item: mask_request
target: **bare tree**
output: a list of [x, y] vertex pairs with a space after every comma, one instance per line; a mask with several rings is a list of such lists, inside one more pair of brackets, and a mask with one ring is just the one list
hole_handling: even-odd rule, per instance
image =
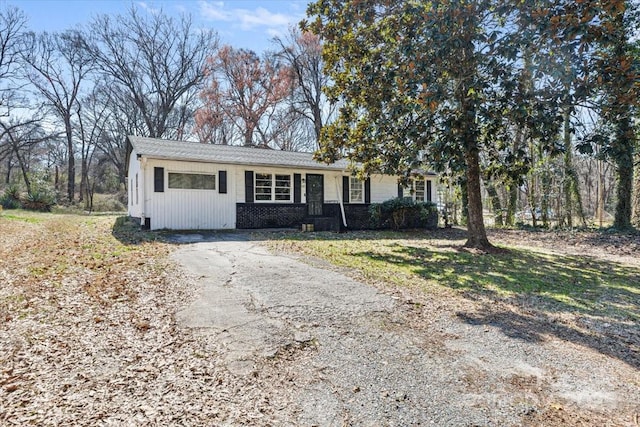
[[0, 121], [0, 160], [10, 156], [16, 159], [20, 168], [27, 192], [31, 194], [32, 190], [30, 176], [30, 167], [31, 163], [28, 158], [31, 153], [34, 146], [50, 138], [50, 135], [46, 135], [41, 126], [41, 117], [34, 115], [32, 117], [21, 119], [13, 119], [8, 122]]
[[288, 151], [296, 151], [311, 152], [317, 149], [317, 142], [313, 124], [305, 116], [301, 114], [294, 108], [289, 105], [285, 108], [279, 108], [274, 118], [273, 123], [269, 137], [273, 143], [274, 146], [281, 150]]
[[278, 55], [291, 70], [294, 76], [296, 84], [291, 104], [294, 111], [310, 120], [314, 127], [316, 149], [322, 127], [328, 121], [335, 111], [336, 104], [329, 103], [322, 91], [322, 86], [327, 86], [328, 76], [323, 73], [322, 46], [318, 36], [310, 32], [302, 32], [295, 28], [291, 28], [286, 38], [275, 37], [274, 41], [278, 47]]
[[20, 88], [17, 83], [18, 67], [20, 58], [24, 48], [22, 41], [26, 25], [27, 19], [23, 12], [14, 7], [9, 7], [0, 11], [0, 106], [2, 109], [0, 116], [8, 116], [7, 109], [11, 108], [12, 100], [16, 98], [16, 90]]
[[91, 69], [92, 61], [83, 48], [84, 42], [83, 35], [77, 31], [69, 31], [59, 34], [42, 33], [38, 35], [31, 33], [27, 42], [28, 47], [22, 57], [29, 66], [28, 79], [62, 122], [66, 139], [66, 145], [68, 154], [67, 195], [69, 201], [73, 202], [75, 195], [75, 144], [72, 120], [79, 110], [79, 98], [81, 86]]
[[[263, 59], [251, 51], [224, 46], [217, 55], [209, 59], [212, 71], [210, 85], [200, 94], [206, 106], [198, 112], [200, 126], [216, 126], [221, 119], [221, 112], [233, 121], [236, 127], [243, 136], [243, 145], [248, 146], [256, 145], [255, 136], [260, 138], [259, 144], [266, 145], [270, 142], [268, 128], [277, 110], [279, 103], [290, 94], [292, 85], [291, 73], [288, 68], [280, 66], [273, 57], [266, 55]], [[206, 122], [207, 115], [213, 122]]]
[[144, 126], [143, 136], [177, 138], [183, 136], [193, 115], [189, 109], [205, 77], [206, 59], [215, 53], [219, 41], [214, 31], [193, 30], [190, 17], [184, 15], [177, 21], [161, 12], [148, 15], [142, 14], [133, 6], [126, 16], [120, 15], [113, 17], [102, 15], [95, 19], [90, 26], [92, 38], [86, 47], [101, 73], [109, 77], [124, 89], [128, 102], [135, 106]]
[[104, 108], [102, 125], [99, 136], [96, 140], [96, 148], [101, 154], [116, 170], [119, 183], [126, 184], [127, 154], [127, 148], [125, 139], [122, 135], [145, 135], [146, 130], [140, 109], [129, 101], [129, 93], [126, 88], [116, 84], [111, 80], [104, 80], [97, 85], [92, 94], [94, 106], [90, 108], [97, 110]]
[[89, 182], [89, 172], [97, 145], [102, 138], [108, 121], [111, 117], [112, 113], [109, 108], [109, 103], [102, 102], [100, 90], [99, 86], [94, 86], [92, 92], [81, 99], [81, 108], [77, 113], [79, 139], [81, 143], [80, 149], [82, 165], [81, 168], [80, 201], [86, 196], [85, 207], [91, 211], [93, 204], [93, 187]]

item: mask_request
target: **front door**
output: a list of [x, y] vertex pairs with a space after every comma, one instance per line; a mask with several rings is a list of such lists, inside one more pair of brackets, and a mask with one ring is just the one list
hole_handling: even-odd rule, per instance
[[324, 194], [323, 185], [323, 175], [313, 174], [306, 174], [306, 198], [308, 213], [309, 216], [323, 216], [323, 211]]

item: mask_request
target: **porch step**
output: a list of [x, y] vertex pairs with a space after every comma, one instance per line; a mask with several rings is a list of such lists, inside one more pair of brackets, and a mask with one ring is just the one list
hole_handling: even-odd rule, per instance
[[[339, 218], [333, 217], [306, 217], [303, 223], [303, 231], [305, 224], [307, 226], [305, 231], [327, 231], [340, 232], [340, 222]], [[313, 225], [312, 230], [309, 230], [309, 225]]]

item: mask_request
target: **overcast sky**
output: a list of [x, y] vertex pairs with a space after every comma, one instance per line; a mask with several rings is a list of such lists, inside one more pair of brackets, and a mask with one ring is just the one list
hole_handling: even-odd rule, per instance
[[116, 0], [67, 0], [63, 1], [49, 0], [0, 0], [0, 6], [12, 5], [21, 9], [28, 15], [30, 30], [55, 32], [88, 24], [94, 15], [125, 13], [132, 6], [152, 12], [161, 8], [165, 14], [178, 16], [181, 12], [191, 14], [196, 26], [215, 29], [218, 33], [222, 43], [229, 44], [237, 48], [245, 48], [260, 52], [269, 47], [269, 40], [276, 35], [284, 35], [289, 25], [296, 25], [305, 15], [308, 0], [268, 0], [260, 1], [238, 0], [221, 1], [189, 0], [160, 0], [138, 1]]

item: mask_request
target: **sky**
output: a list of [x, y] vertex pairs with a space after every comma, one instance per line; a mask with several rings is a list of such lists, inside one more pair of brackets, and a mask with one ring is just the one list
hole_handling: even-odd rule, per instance
[[126, 14], [128, 10], [132, 6], [151, 13], [161, 9], [165, 14], [178, 17], [182, 13], [192, 14], [194, 27], [198, 27], [217, 30], [222, 44], [229, 44], [236, 48], [250, 49], [259, 53], [271, 47], [269, 41], [275, 36], [284, 36], [289, 26], [295, 25], [304, 18], [308, 0], [266, 0], [260, 1], [238, 0], [217, 1], [209, 0], [148, 0], [142, 1], [118, 0], [0, 0], [0, 7], [14, 6], [24, 11], [29, 20], [29, 28], [36, 32], [43, 31], [54, 32], [81, 26], [87, 26], [95, 15], [104, 14]]

